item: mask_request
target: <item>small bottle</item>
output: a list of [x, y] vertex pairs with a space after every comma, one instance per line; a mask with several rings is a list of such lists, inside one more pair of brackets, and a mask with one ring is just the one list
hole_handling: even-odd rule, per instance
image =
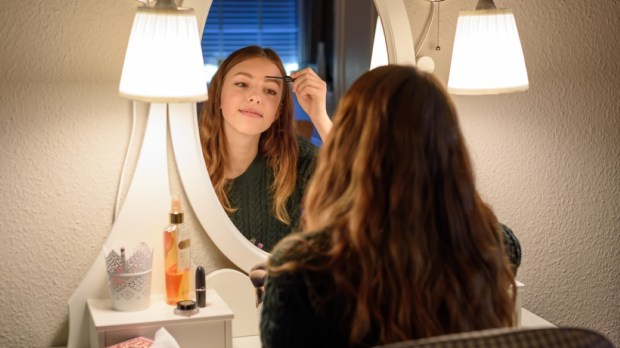
[[190, 289], [190, 272], [191, 260], [190, 247], [191, 243], [189, 231], [180, 227], [184, 219], [184, 215], [181, 208], [181, 203], [178, 197], [172, 197], [171, 206], [171, 211], [169, 215], [170, 220], [170, 224], [164, 231], [164, 266], [166, 289], [166, 302], [170, 305], [175, 305], [180, 301], [192, 299]]

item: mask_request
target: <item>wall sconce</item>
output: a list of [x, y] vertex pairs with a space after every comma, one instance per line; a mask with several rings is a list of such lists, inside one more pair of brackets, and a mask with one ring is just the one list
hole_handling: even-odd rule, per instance
[[529, 86], [527, 72], [522, 49], [513, 13], [510, 9], [497, 9], [493, 0], [479, 0], [475, 10], [471, 11], [460, 11], [458, 19], [448, 82], [448, 92], [455, 94], [474, 95], [507, 93], [527, 90]]
[[[161, 232], [168, 223], [167, 217], [170, 207], [170, 185], [168, 171], [167, 121], [170, 121], [170, 134], [178, 167], [195, 164], [202, 171], [207, 172], [202, 158], [197, 126], [197, 114], [195, 102], [207, 100], [207, 79], [203, 64], [198, 25], [193, 9], [178, 8], [173, 0], [158, 0], [154, 7], [148, 7], [149, 0], [139, 0], [148, 4], [137, 10], [128, 44], [119, 89], [120, 96], [133, 100], [148, 102], [148, 118], [142, 143], [131, 183], [128, 188], [122, 208], [115, 219], [106, 241], [121, 241], [130, 246], [143, 241], [154, 248], [151, 293], [164, 294], [163, 256]], [[86, 305], [88, 299], [99, 299], [108, 297], [107, 282], [103, 252], [101, 252], [69, 300], [69, 327], [68, 348], [89, 346], [89, 330]]]
[[119, 89], [120, 96], [130, 99], [151, 102], [164, 102], [168, 103], [202, 101], [207, 100], [207, 87], [197, 22], [193, 9], [183, 8], [177, 8], [173, 0], [158, 0], [154, 7], [147, 6], [138, 8], [133, 24], [128, 44]]

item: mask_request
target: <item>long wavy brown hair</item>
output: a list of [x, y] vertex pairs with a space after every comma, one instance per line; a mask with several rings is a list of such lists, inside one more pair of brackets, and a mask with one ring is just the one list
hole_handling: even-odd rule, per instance
[[[226, 137], [224, 129], [224, 120], [221, 109], [221, 102], [222, 86], [227, 73], [235, 65], [252, 58], [267, 58], [277, 66], [283, 76], [287, 75], [282, 62], [274, 50], [257, 46], [248, 46], [235, 51], [225, 59], [212, 79], [208, 91], [208, 100], [201, 106], [199, 120], [199, 130], [204, 159], [213, 185], [220, 202], [228, 212], [233, 212], [238, 207], [232, 207], [227, 192], [229, 180], [225, 176], [225, 169], [229, 162]], [[287, 201], [294, 190], [297, 177], [297, 162], [299, 150], [294, 127], [292, 94], [288, 84], [284, 83], [282, 91], [281, 103], [277, 117], [269, 129], [262, 133], [260, 137], [258, 151], [264, 156], [273, 172], [274, 178], [271, 189], [273, 200], [273, 209], [275, 217], [284, 223], [290, 223], [290, 218], [286, 206]]]
[[370, 332], [376, 332], [378, 344], [480, 329], [513, 326], [515, 318], [515, 285], [496, 217], [476, 191], [471, 163], [458, 123], [456, 110], [443, 86], [430, 75], [405, 66], [384, 66], [366, 73], [357, 80], [343, 98], [334, 117], [332, 130], [319, 155], [317, 168], [306, 194], [302, 233], [290, 236], [281, 241], [274, 252], [282, 261], [269, 263], [270, 277], [301, 270], [327, 272], [334, 283], [335, 291], [346, 303], [343, 318], [350, 323], [349, 341], [353, 346], [365, 342]]

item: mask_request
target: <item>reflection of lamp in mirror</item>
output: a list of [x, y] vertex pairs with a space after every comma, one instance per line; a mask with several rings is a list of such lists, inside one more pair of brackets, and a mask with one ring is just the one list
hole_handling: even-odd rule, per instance
[[522, 48], [513, 14], [510, 9], [497, 9], [492, 0], [479, 0], [476, 9], [472, 11], [460, 11], [457, 23], [448, 83], [449, 93], [474, 95], [507, 93], [527, 90], [529, 86], [528, 78]]

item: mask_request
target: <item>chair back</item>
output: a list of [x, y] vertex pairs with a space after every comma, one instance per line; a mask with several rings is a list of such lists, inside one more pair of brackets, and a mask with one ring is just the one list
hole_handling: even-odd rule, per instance
[[600, 333], [593, 330], [581, 328], [532, 328], [524, 329], [506, 328], [504, 329], [493, 329], [454, 334], [444, 335], [383, 345], [375, 348], [454, 348], [458, 347], [475, 348], [500, 347], [516, 347], [539, 348], [557, 347], [568, 348], [615, 348], [609, 339]]

